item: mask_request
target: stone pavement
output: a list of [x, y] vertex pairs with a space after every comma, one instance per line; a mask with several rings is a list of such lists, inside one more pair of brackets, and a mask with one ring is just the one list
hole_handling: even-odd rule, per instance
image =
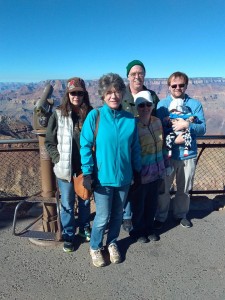
[[[225, 299], [225, 210], [218, 211], [218, 208], [224, 206], [224, 197], [195, 197], [191, 204], [191, 210], [189, 216], [194, 226], [190, 229], [185, 229], [174, 223], [171, 214], [165, 227], [160, 231], [160, 241], [143, 244], [133, 243], [125, 232], [121, 231], [118, 244], [123, 256], [123, 263], [116, 265], [109, 264], [103, 268], [96, 268], [92, 265], [89, 253], [89, 243], [83, 243], [77, 238], [76, 252], [68, 254], [62, 251], [62, 245], [43, 247], [35, 245], [26, 238], [21, 238], [12, 235], [12, 218], [15, 207], [9, 206], [1, 208], [0, 215], [0, 299], [33, 299], [40, 300], [44, 299], [109, 300], [113, 299], [134, 300], [158, 300], [162, 299], [203, 300]], [[18, 225], [20, 229], [30, 223], [33, 217], [30, 211], [19, 218]]]

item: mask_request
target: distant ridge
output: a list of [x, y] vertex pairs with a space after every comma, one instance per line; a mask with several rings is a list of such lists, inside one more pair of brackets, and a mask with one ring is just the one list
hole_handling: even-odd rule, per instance
[[[25, 83], [19, 82], [0, 82], [0, 115], [10, 117], [26, 126], [28, 124], [32, 126], [32, 117], [33, 111], [36, 101], [40, 98], [47, 83], [51, 83], [54, 89], [52, 96], [54, 100], [54, 106], [58, 106], [65, 92], [66, 84], [66, 79], [55, 79], [53, 80], [45, 80], [38, 82]], [[207, 135], [213, 135], [217, 134], [225, 135], [225, 129], [224, 119], [225, 111], [225, 78], [221, 77], [194, 77], [189, 79], [189, 83], [187, 93], [192, 97], [201, 101], [203, 106], [207, 122]], [[154, 90], [160, 99], [164, 98], [168, 95], [167, 78], [145, 78], [145, 85], [150, 89]], [[90, 96], [90, 100], [94, 108], [95, 107], [103, 104], [99, 98], [97, 90], [98, 90], [98, 79], [94, 80], [85, 80], [86, 86]], [[124, 78], [124, 82], [127, 83], [127, 78]], [[0, 135], [2, 130], [0, 126]]]

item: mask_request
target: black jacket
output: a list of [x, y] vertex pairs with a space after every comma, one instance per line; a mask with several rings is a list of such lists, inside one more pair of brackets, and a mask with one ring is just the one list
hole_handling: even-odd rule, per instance
[[[137, 116], [137, 111], [134, 103], [134, 99], [132, 93], [131, 93], [129, 85], [127, 85], [125, 94], [124, 94], [122, 102], [123, 109], [131, 113], [135, 116]], [[155, 92], [146, 88], [147, 87], [143, 85], [143, 90], [146, 90], [150, 92], [152, 96], [154, 105], [154, 108], [152, 112], [152, 115], [156, 116], [156, 108], [159, 101], [159, 99]]]

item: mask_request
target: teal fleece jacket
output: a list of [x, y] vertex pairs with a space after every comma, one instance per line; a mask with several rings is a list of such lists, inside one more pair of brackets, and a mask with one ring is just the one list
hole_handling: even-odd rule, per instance
[[104, 106], [98, 109], [100, 118], [97, 132], [95, 158], [93, 158], [92, 148], [94, 144], [94, 133], [98, 111], [95, 109], [89, 113], [83, 125], [80, 137], [80, 150], [83, 175], [93, 174], [95, 180], [98, 185], [118, 187], [131, 184], [133, 174], [133, 170], [140, 172], [141, 168], [141, 152], [138, 135], [135, 119], [132, 114], [127, 112], [122, 109], [118, 110], [112, 110], [106, 103]]
[[[197, 157], [197, 142], [196, 140], [197, 136], [203, 136], [206, 131], [206, 126], [204, 114], [203, 109], [201, 102], [195, 99], [191, 98], [186, 94], [185, 96], [184, 104], [192, 114], [196, 117], [197, 121], [189, 124], [189, 128], [192, 139], [191, 147], [188, 157], [184, 156], [184, 144], [178, 145], [174, 144], [172, 150], [172, 158], [176, 160], [184, 160]], [[158, 103], [156, 112], [157, 116], [161, 121], [163, 126], [165, 137], [168, 133], [168, 128], [167, 124], [168, 120], [169, 112], [168, 108], [173, 98], [169, 95], [167, 98], [163, 99]]]

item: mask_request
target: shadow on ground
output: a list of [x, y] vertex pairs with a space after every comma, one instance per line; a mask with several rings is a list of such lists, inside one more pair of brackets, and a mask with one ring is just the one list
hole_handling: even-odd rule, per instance
[[[190, 210], [187, 216], [187, 218], [191, 221], [195, 219], [203, 219], [205, 218], [214, 211], [218, 211], [225, 208], [225, 195], [213, 195], [205, 196], [197, 195], [192, 195], [191, 198], [190, 206]], [[162, 229], [156, 231], [160, 235], [174, 228], [180, 224], [175, 220], [174, 220], [172, 212], [173, 197], [171, 200], [170, 212], [169, 212], [167, 220], [164, 225]]]

